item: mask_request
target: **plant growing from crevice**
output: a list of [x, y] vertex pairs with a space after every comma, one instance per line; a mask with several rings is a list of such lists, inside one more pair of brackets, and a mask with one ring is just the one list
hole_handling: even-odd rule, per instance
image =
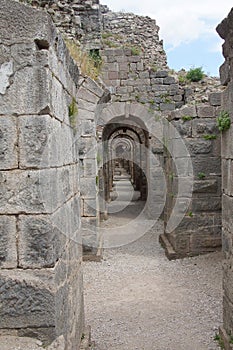
[[97, 159], [96, 157], [97, 161], [97, 165], [99, 166], [102, 160], [101, 156], [98, 152], [97, 155]]
[[99, 176], [97, 174], [96, 179], [96, 186], [100, 185], [99, 184]]
[[131, 54], [134, 56], [139, 56], [141, 53], [142, 52], [140, 47], [135, 46], [131, 46], [133, 47], [130, 47], [131, 51]]
[[111, 40], [107, 39], [105, 40], [103, 40], [104, 45], [110, 48], [117, 48], [118, 46], [116, 43]]
[[231, 125], [231, 120], [228, 112], [226, 111], [221, 111], [218, 118], [217, 119], [217, 124], [219, 131], [223, 132], [229, 129]]
[[178, 77], [178, 80], [180, 84], [185, 84], [187, 81], [186, 76], [185, 76], [182, 74], [181, 73]]
[[70, 125], [75, 131], [76, 125], [76, 118], [78, 114], [78, 107], [76, 102], [74, 98], [72, 98], [72, 101], [70, 105], [69, 106], [69, 117]]
[[95, 67], [99, 70], [101, 69], [102, 63], [102, 58], [100, 54], [99, 49], [94, 49], [90, 50], [89, 56]]
[[158, 71], [158, 67], [155, 65], [154, 65], [149, 69], [153, 72], [156, 73]]
[[199, 172], [198, 175], [198, 179], [202, 180], [205, 179], [206, 175], [205, 173], [201, 172]]
[[166, 104], [169, 104], [173, 102], [171, 99], [172, 98], [166, 97], [164, 100], [165, 105]]
[[182, 118], [181, 118], [184, 122], [189, 121], [193, 119], [193, 117], [188, 115], [184, 115], [186, 116], [182, 116]]
[[189, 217], [193, 217], [193, 212], [191, 211], [189, 211], [188, 214]]
[[192, 82], [197, 82], [201, 81], [204, 77], [204, 73], [202, 69], [202, 67], [198, 67], [196, 68], [192, 68], [188, 71], [186, 75], [186, 79]]
[[207, 134], [203, 135], [203, 138], [206, 140], [215, 140], [217, 137], [217, 135], [213, 134]]
[[97, 80], [100, 74], [101, 68], [102, 59], [98, 52], [98, 54], [97, 55], [97, 50], [93, 50], [88, 53], [81, 50], [81, 48], [73, 41], [75, 40], [65, 39], [65, 42], [69, 52], [74, 61], [75, 61], [80, 69], [81, 73], [85, 76], [88, 76], [94, 80]]
[[154, 113], [154, 109], [151, 107], [149, 107], [148, 110], [149, 113]]
[[214, 339], [217, 343], [218, 342], [219, 345], [221, 349], [225, 349], [224, 343], [222, 338], [221, 338], [220, 334], [217, 334], [216, 332]]
[[107, 39], [113, 36], [113, 33], [109, 32], [103, 32], [101, 36], [102, 36], [102, 39]]
[[172, 182], [174, 179], [174, 175], [176, 174], [172, 173], [171, 173], [169, 174], [169, 178]]

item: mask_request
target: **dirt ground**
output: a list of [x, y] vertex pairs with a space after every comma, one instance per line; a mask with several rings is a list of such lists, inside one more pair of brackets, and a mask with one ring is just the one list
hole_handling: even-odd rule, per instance
[[[214, 337], [222, 320], [222, 282], [221, 253], [213, 253], [202, 256], [173, 261], [168, 261], [161, 247], [158, 242], [158, 238], [163, 229], [163, 223], [160, 221], [144, 235], [133, 243], [116, 248], [104, 250], [104, 257], [101, 263], [88, 262], [84, 264], [86, 323], [92, 327], [92, 339], [96, 342], [95, 350], [215, 350], [219, 349]], [[135, 218], [144, 205], [134, 194], [134, 200], [130, 202], [132, 198], [132, 189], [129, 181], [126, 179], [117, 183], [116, 196], [117, 200], [110, 203], [109, 208], [113, 212], [108, 220], [101, 224], [106, 236], [108, 230], [122, 235], [128, 230], [130, 221], [134, 221], [133, 230], [138, 232], [142, 227], [135, 225]], [[125, 202], [129, 204], [123, 211], [113, 210]]]

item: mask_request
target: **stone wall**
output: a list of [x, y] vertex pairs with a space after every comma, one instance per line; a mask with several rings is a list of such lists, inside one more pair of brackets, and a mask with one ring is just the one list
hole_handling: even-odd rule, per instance
[[101, 101], [107, 102], [110, 97], [109, 92], [103, 88], [90, 78], [88, 77], [80, 79], [77, 95], [78, 119], [78, 130], [80, 130], [80, 136], [77, 140], [80, 166], [80, 190], [81, 200], [82, 232], [83, 240], [82, 238], [84, 257], [86, 259], [92, 259], [99, 260], [101, 257], [101, 238], [98, 231], [99, 221], [99, 180], [97, 158], [98, 158], [97, 143], [96, 120], [96, 113], [97, 107], [101, 105]]
[[220, 68], [220, 77], [222, 84], [226, 86], [226, 88], [222, 95], [222, 110], [228, 112], [231, 120], [231, 125], [230, 129], [222, 133], [222, 173], [223, 179], [222, 184], [223, 192], [222, 196], [223, 218], [223, 228], [222, 237], [223, 241], [224, 261], [223, 268], [224, 266], [223, 285], [224, 290], [223, 307], [224, 311], [223, 318], [223, 329], [221, 330], [221, 334], [225, 343], [225, 349], [232, 349], [231, 341], [232, 344], [233, 326], [233, 284], [232, 286], [233, 276], [232, 268], [233, 260], [233, 233], [232, 229], [233, 225], [233, 124], [233, 100], [232, 96], [233, 82], [233, 62], [232, 58], [233, 50], [232, 46], [233, 24], [233, 8], [227, 18], [223, 20], [221, 24], [217, 28], [218, 33], [224, 41], [223, 48], [223, 55], [225, 59], [224, 63]]
[[27, 3], [35, 7], [41, 7], [45, 9], [51, 16], [56, 26], [59, 30], [66, 38], [73, 39], [83, 47], [88, 50], [89, 49], [100, 48], [101, 34], [100, 11], [99, 0], [90, 0], [86, 1], [82, 0], [18, 0], [16, 1]]
[[116, 12], [112, 12], [105, 6], [101, 6], [101, 11], [102, 15], [101, 19], [102, 27], [102, 40], [104, 48], [133, 48], [134, 50], [139, 49], [143, 53], [144, 65], [149, 66], [155, 70], [163, 68], [167, 68], [167, 59], [166, 54], [163, 48], [163, 41], [159, 37], [159, 26], [157, 25], [155, 20], [148, 17], [136, 15], [132, 13]]
[[35, 337], [43, 341], [45, 345], [61, 335], [65, 337], [66, 349], [78, 349], [82, 336], [84, 323], [82, 269], [81, 265], [82, 257], [80, 227], [81, 218], [79, 172], [79, 155], [76, 141], [79, 130], [75, 135], [76, 119], [76, 104], [77, 84], [79, 77], [77, 66], [73, 63], [61, 38], [57, 33], [49, 17], [43, 12], [10, 0], [0, 0], [0, 133], [1, 137], [0, 218], [0, 305], [0, 334], [8, 334]]
[[[191, 104], [183, 106], [180, 110], [172, 111], [169, 116], [170, 122], [166, 128], [164, 142], [169, 151], [165, 152], [165, 171], [167, 179], [167, 199], [164, 216], [165, 224], [165, 234], [161, 236], [161, 242], [166, 248], [166, 252], [169, 258], [174, 258], [194, 255], [204, 253], [218, 249], [221, 249], [221, 170], [220, 137], [216, 122], [216, 116], [218, 115], [221, 102], [221, 93], [212, 93], [209, 97], [210, 104]], [[179, 208], [175, 215], [183, 219], [175, 229], [171, 231], [167, 229], [167, 224], [173, 212], [174, 205], [178, 200]], [[180, 178], [184, 179], [184, 188], [178, 188]], [[185, 144], [183, 144], [179, 141], [180, 136]], [[175, 135], [173, 127], [179, 132]], [[180, 171], [176, 168], [180, 165]]]

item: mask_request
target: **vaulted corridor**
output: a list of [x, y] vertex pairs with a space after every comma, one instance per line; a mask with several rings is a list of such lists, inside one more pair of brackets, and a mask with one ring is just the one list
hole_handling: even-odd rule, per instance
[[140, 237], [133, 243], [116, 248], [104, 250], [104, 257], [101, 263], [86, 262], [84, 266], [86, 321], [92, 327], [92, 339], [96, 342], [94, 350], [107, 350], [111, 349], [122, 350], [215, 350], [220, 349], [214, 338], [221, 323], [222, 305], [222, 290], [221, 286], [222, 274], [221, 262], [222, 254], [218, 252], [198, 257], [172, 261], [168, 261], [158, 242], [159, 235], [163, 230], [163, 223], [158, 221], [155, 227], [143, 235], [143, 219], [137, 221], [138, 214], [143, 210], [144, 202], [138, 199], [140, 194], [132, 189], [128, 174], [121, 168], [121, 174], [114, 177], [114, 185], [111, 194], [112, 201], [108, 205], [109, 219], [101, 224], [105, 239], [108, 239], [108, 234], [120, 237], [128, 236], [128, 230], [133, 227], [134, 234]]

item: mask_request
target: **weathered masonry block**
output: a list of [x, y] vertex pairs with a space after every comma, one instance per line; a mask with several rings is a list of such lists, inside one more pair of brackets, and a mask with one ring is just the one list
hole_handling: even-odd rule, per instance
[[223, 215], [222, 222], [223, 226], [222, 231], [222, 236], [224, 256], [223, 273], [223, 286], [224, 290], [223, 303], [223, 327], [221, 330], [221, 334], [224, 341], [225, 349], [228, 350], [232, 349], [233, 321], [233, 283], [232, 285], [233, 277], [232, 265], [233, 261], [233, 193], [233, 119], [232, 88], [233, 80], [232, 57], [233, 50], [232, 46], [233, 24], [233, 8], [226, 19], [225, 18], [217, 28], [218, 33], [225, 41], [223, 45], [223, 53], [225, 61], [220, 68], [220, 77], [222, 84], [226, 86], [226, 88], [222, 95], [222, 102], [221, 109], [229, 114], [231, 120], [231, 124], [230, 128], [222, 133], [222, 151], [222, 188], [223, 194], [222, 199]]
[[80, 127], [75, 126], [77, 115], [72, 115], [70, 106], [76, 103], [78, 86], [79, 72], [69, 55], [63, 41], [46, 13], [10, 0], [0, 0], [0, 161], [0, 305], [0, 335], [4, 334], [35, 337], [41, 340], [45, 346], [60, 336], [64, 338], [65, 348], [71, 350], [79, 348], [84, 326], [82, 269], [80, 184], [78, 144], [76, 140], [80, 137]]

